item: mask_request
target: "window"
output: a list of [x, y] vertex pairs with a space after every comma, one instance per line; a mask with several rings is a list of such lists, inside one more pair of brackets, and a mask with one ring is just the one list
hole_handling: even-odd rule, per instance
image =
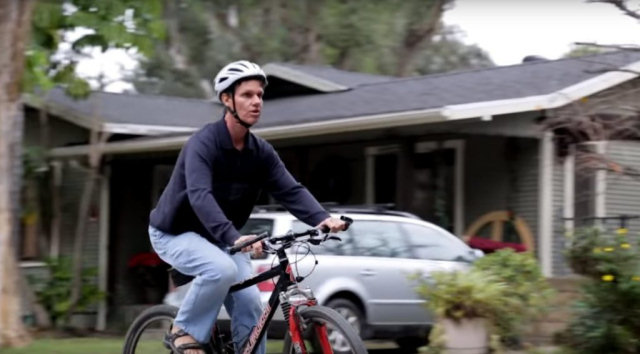
[[[242, 235], [258, 235], [265, 232], [272, 234], [274, 221], [272, 219], [268, 219], [264, 218], [260, 219], [253, 218], [248, 220], [245, 224], [238, 232]], [[266, 259], [269, 255], [264, 251], [261, 256], [257, 257], [252, 254], [251, 257], [255, 259]]]
[[370, 147], [365, 149], [366, 161], [366, 199], [367, 203], [396, 203], [396, 191], [398, 178], [399, 156], [400, 150], [398, 146], [394, 145]]
[[251, 218], [245, 224], [238, 232], [242, 235], [250, 235], [254, 234], [257, 235], [266, 232], [271, 235], [273, 228], [273, 220], [269, 219]]
[[398, 224], [397, 223], [380, 221], [369, 221], [359, 220], [350, 227], [350, 231], [354, 234], [356, 248], [353, 255], [363, 256], [382, 257], [387, 257], [410, 258], [411, 254], [410, 248], [404, 237]]
[[407, 236], [412, 247], [415, 258], [423, 259], [447, 261], [470, 261], [474, 258], [471, 250], [461, 241], [450, 234], [446, 234], [444, 230], [440, 230], [434, 227], [431, 227], [407, 223], [403, 223], [402, 226], [403, 231]]

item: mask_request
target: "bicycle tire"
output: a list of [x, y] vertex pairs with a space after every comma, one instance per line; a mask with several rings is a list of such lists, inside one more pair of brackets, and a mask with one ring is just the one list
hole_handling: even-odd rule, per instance
[[137, 316], [130, 326], [125, 337], [125, 341], [123, 349], [123, 354], [136, 354], [136, 350], [141, 336], [147, 327], [155, 321], [164, 320], [162, 319], [172, 322], [178, 312], [178, 308], [168, 305], [156, 305], [145, 310]]
[[[312, 353], [323, 353], [318, 340], [316, 340], [313, 325], [316, 323], [326, 324], [329, 338], [334, 353], [347, 353], [362, 354], [367, 353], [367, 349], [353, 327], [349, 324], [345, 318], [332, 309], [324, 306], [312, 306], [301, 308], [298, 313], [300, 319], [302, 335], [306, 345], [312, 347], [307, 347], [307, 352]], [[292, 345], [290, 333], [286, 333], [283, 346], [283, 353], [288, 354], [295, 353], [295, 349]], [[347, 345], [349, 349], [345, 348]]]

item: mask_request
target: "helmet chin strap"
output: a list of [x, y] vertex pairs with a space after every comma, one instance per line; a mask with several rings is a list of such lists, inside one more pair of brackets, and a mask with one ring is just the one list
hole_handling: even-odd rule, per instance
[[235, 108], [235, 103], [234, 94], [232, 91], [232, 100], [234, 108], [233, 109], [227, 106], [226, 107], [227, 109], [238, 122], [241, 125], [248, 129], [251, 128], [252, 124], [250, 124], [242, 120], [237, 113], [236, 109]]

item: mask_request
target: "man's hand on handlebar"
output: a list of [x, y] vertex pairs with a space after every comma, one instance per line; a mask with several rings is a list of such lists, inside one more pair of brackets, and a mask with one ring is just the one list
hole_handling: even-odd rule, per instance
[[[246, 247], [245, 247], [241, 250], [243, 253], [252, 252], [255, 257], [260, 257], [262, 254], [263, 249], [262, 248], [262, 242], [256, 242]], [[256, 238], [256, 235], [242, 235], [244, 236], [240, 236], [234, 243], [234, 246], [253, 239]]]
[[315, 227], [323, 232], [330, 232], [335, 233], [346, 230], [348, 228], [348, 224], [344, 221], [340, 219], [329, 217], [321, 222], [321, 223]]

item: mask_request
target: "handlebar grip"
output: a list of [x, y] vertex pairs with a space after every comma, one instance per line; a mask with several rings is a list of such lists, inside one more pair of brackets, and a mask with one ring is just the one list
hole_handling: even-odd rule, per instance
[[254, 238], [250, 240], [244, 242], [238, 245], [232, 246], [229, 250], [230, 255], [234, 255], [236, 253], [240, 251], [244, 248], [253, 244], [254, 243], [258, 242], [265, 238], [269, 235], [267, 232], [263, 232]]
[[[349, 230], [348, 229], [353, 222], [353, 219], [350, 218], [343, 215], [341, 217], [340, 215], [340, 220], [344, 221], [345, 223], [345, 227], [343, 231]], [[324, 225], [320, 231], [323, 233], [328, 233], [331, 231], [329, 227], [325, 226]]]
[[340, 216], [340, 219], [345, 222], [345, 227], [343, 231], [347, 231], [349, 227], [350, 227], [353, 222], [353, 219], [350, 218], [343, 215], [344, 216]]

